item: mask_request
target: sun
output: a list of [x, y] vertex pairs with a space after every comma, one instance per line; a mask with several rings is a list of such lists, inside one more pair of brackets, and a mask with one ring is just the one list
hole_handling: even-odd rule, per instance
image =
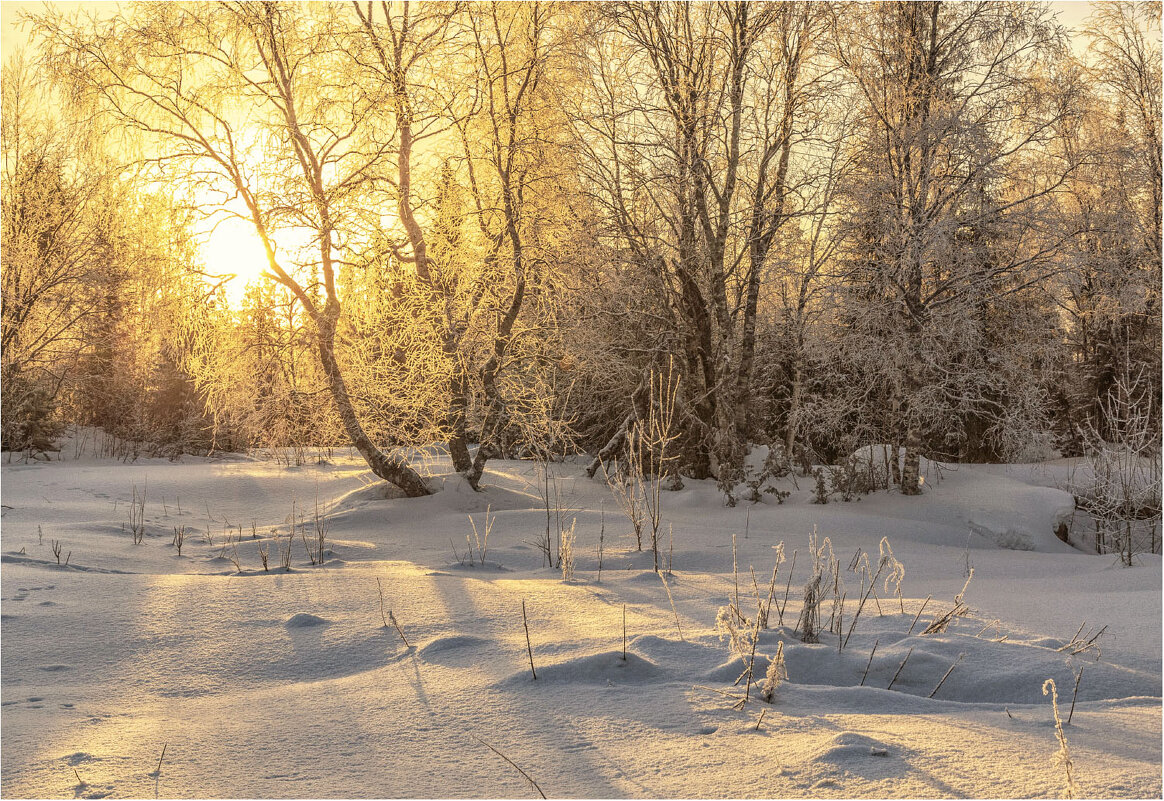
[[215, 282], [226, 279], [224, 286], [227, 296], [234, 305], [241, 300], [248, 285], [259, 279], [268, 268], [266, 252], [261, 240], [250, 223], [240, 218], [231, 216], [208, 221], [203, 230], [198, 231], [199, 251], [202, 265], [210, 280]]

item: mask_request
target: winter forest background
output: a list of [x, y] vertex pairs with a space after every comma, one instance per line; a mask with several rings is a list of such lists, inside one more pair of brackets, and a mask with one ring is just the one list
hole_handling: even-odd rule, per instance
[[[447, 443], [455, 466], [475, 487], [489, 459], [598, 454], [592, 468], [716, 480], [728, 504], [765, 478], [835, 465], [817, 478], [826, 492], [857, 493], [891, 482], [908, 495], [919, 491], [918, 459], [1019, 462], [1117, 449], [1152, 456], [1158, 513], [1161, 380], [1161, 59], [1159, 3], [1096, 3], [1073, 32], [1059, 23], [1057, 6], [1037, 3], [816, 3], [207, 4], [187, 2], [31, 10], [22, 18], [30, 46], [6, 56], [3, 78], [3, 449], [36, 456], [69, 427], [92, 427], [109, 457], [266, 449], [298, 462], [322, 458], [328, 448], [355, 446], [376, 473], [416, 496], [429, 492], [412, 447]], [[901, 450], [878, 476], [851, 456], [881, 442]], [[763, 476], [744, 464], [749, 444], [769, 445]]]
[[1161, 798], [1161, 3], [984, 2], [226, 2], [0, 3], [3, 44], [0, 187], [0, 606], [0, 795], [15, 798], [519, 798]]

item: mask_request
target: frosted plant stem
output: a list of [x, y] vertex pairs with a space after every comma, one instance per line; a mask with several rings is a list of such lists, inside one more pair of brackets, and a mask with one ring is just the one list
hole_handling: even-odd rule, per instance
[[660, 577], [662, 581], [668, 597], [674, 616], [679, 637], [681, 641], [686, 642], [681, 629], [679, 616], [670, 590], [665, 577], [660, 573]]
[[779, 611], [778, 625], [783, 626], [784, 613], [787, 605], [790, 588], [798, 551], [794, 550], [791, 564], [786, 585], [786, 589], [783, 601]]

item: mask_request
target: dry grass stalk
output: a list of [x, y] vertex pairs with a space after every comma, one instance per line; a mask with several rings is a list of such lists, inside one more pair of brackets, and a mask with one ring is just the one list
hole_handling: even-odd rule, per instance
[[468, 734], [475, 740], [488, 748], [517, 770], [538, 793], [543, 800], [547, 798], [535, 780], [531, 777], [526, 772], [503, 753], [488, 743], [471, 733]]
[[794, 549], [787, 581], [786, 588], [782, 603], [779, 609], [778, 622], [779, 627], [783, 625], [784, 614], [787, 606], [789, 593], [796, 562], [798, 551]]
[[604, 539], [605, 533], [605, 521], [604, 508], [600, 505], [600, 535], [598, 540], [597, 553], [597, 583], [601, 583], [603, 564]]
[[1082, 665], [1076, 678], [1070, 710], [1066, 725], [1070, 725], [1076, 703], [1079, 688], [1084, 669]]
[[532, 655], [532, 646], [529, 631], [525, 600], [523, 598], [522, 603], [523, 622], [527, 644], [527, 650], [533, 679], [537, 680], [536, 672]]
[[964, 658], [965, 654], [960, 654], [959, 656], [946, 672], [934, 689], [927, 697], [932, 699], [934, 696], [952, 673], [959, 662]]
[[[497, 516], [490, 515], [491, 505], [487, 505], [482, 531], [479, 531], [471, 515], [469, 517], [472, 529], [472, 540], [469, 534], [465, 535], [468, 548], [467, 556], [471, 567], [478, 562], [484, 567], [488, 544], [488, 540]], [[476, 557], [474, 557], [474, 542], [476, 546]]]
[[913, 629], [920, 618], [921, 615], [931, 599], [933, 595], [928, 595], [913, 620], [907, 632], [907, 636], [912, 633]]
[[626, 618], [626, 606], [625, 602], [622, 606], [622, 660], [626, 662], [627, 656], [627, 641]]
[[876, 639], [861, 680], [858, 686], [864, 686], [865, 681], [878, 646], [880, 641]]
[[887, 688], [887, 689], [891, 689], [901, 674], [912, 653], [913, 647], [911, 647], [902, 661]]
[[386, 607], [384, 595], [381, 580], [377, 576], [376, 581], [378, 589], [379, 602], [383, 625], [387, 629], [390, 625], [395, 628], [402, 641], [406, 648], [411, 648], [401, 626], [395, 617], [393, 611]]
[[944, 633], [954, 618], [964, 614], [969, 610], [962, 600], [975, 572], [971, 568], [961, 591], [955, 597], [953, 607], [944, 614], [936, 618], [923, 630], [922, 634]]
[[686, 642], [681, 629], [679, 616], [668, 584], [665, 577], [662, 573], [658, 573], [661, 579], [670, 603], [675, 619], [677, 630], [680, 640]]

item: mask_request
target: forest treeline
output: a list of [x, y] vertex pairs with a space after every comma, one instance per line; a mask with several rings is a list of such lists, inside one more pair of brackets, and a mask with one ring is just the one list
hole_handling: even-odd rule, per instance
[[[743, 460], [750, 443], [769, 444], [769, 468], [841, 462], [864, 445], [889, 442], [903, 452], [895, 478], [905, 493], [918, 492], [918, 456], [967, 461], [1030, 460], [1123, 439], [1159, 448], [1161, 385], [1161, 71], [1160, 3], [1097, 3], [1084, 29], [1070, 38], [1047, 4], [1022, 2], [812, 3], [178, 3], [127, 4], [116, 16], [39, 12], [26, 20], [34, 46], [6, 63], [3, 81], [3, 448], [45, 450], [67, 424], [98, 426], [149, 454], [353, 444], [377, 474], [417, 496], [429, 490], [404, 448], [446, 442], [455, 466], [475, 487], [489, 458], [590, 452], [605, 462], [655, 447], [652, 471], [718, 480], [727, 492], [749, 477]], [[216, 202], [247, 220], [266, 249], [265, 275], [231, 303], [221, 268], [202, 261], [192, 232]], [[291, 253], [281, 246], [291, 231], [310, 244]]]

